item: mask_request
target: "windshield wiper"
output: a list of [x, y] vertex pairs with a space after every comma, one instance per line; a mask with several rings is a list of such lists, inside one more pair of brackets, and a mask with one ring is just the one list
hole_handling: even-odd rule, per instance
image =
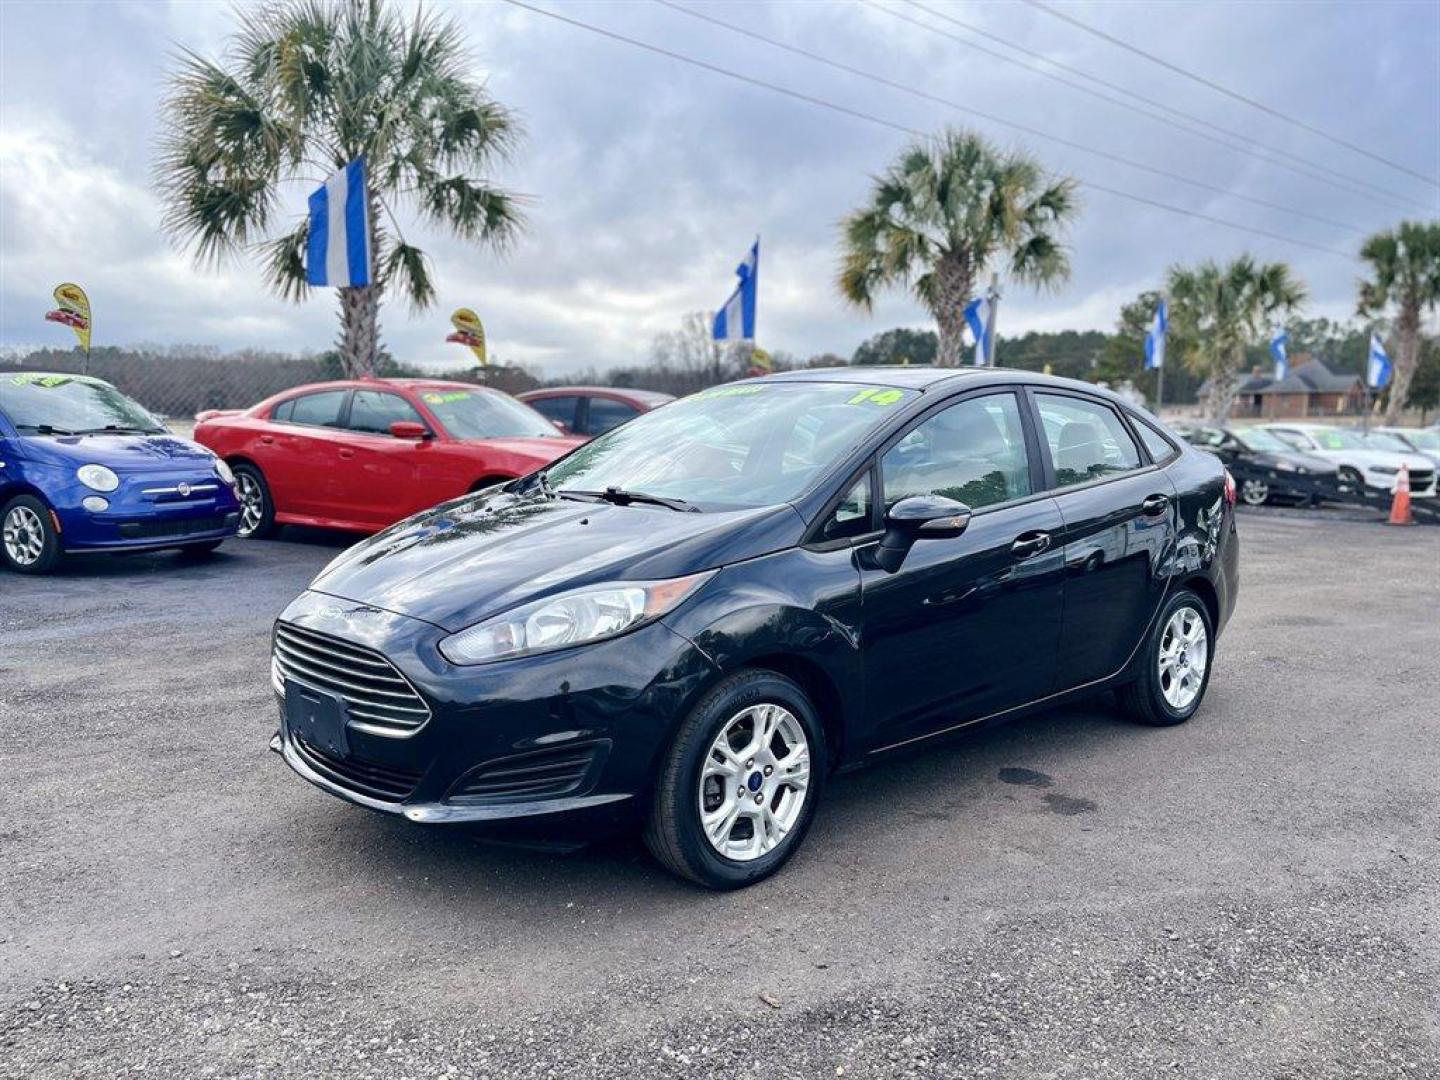
[[110, 424], [99, 428], [83, 429], [73, 433], [82, 435], [105, 434], [161, 434], [166, 432], [164, 428], [150, 428]]
[[638, 503], [662, 506], [679, 512], [694, 513], [700, 512], [698, 507], [681, 499], [671, 498], [610, 486], [601, 491], [562, 489], [557, 493], [563, 496], [575, 496], [598, 499], [622, 506]]
[[17, 427], [32, 429], [38, 434], [43, 435], [57, 435], [66, 436], [78, 434], [76, 432], [65, 428], [57, 427], [49, 424], [41, 423], [39, 424], [18, 424]]

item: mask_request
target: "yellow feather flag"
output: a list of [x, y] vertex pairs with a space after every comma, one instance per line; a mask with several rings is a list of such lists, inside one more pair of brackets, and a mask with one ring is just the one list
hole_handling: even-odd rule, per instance
[[68, 326], [74, 331], [81, 347], [88, 352], [91, 344], [91, 305], [85, 292], [78, 284], [64, 283], [55, 288], [53, 294], [57, 308], [46, 313], [45, 320]]
[[462, 344], [469, 348], [475, 356], [478, 364], [484, 366], [488, 364], [484, 328], [479, 316], [470, 308], [459, 308], [452, 314], [451, 319], [455, 331], [446, 337], [446, 342]]

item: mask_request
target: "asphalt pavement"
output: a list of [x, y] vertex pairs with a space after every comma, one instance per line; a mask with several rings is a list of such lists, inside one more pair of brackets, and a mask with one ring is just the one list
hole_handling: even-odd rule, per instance
[[1176, 730], [1134, 728], [1101, 702], [1039, 716], [838, 779], [803, 850], [778, 877], [739, 894], [711, 895], [672, 878], [627, 842], [570, 854], [486, 846], [463, 833], [430, 831], [340, 803], [297, 779], [265, 747], [275, 725], [267, 656], [270, 621], [345, 541], [315, 534], [228, 544], [212, 561], [184, 564], [169, 554], [78, 564], [50, 580], [0, 574], [0, 1077], [47, 1077], [681, 1077], [1410, 1078], [1440, 1078], [1440, 528], [1396, 529], [1302, 513], [1242, 514], [1242, 594], [1199, 716]]

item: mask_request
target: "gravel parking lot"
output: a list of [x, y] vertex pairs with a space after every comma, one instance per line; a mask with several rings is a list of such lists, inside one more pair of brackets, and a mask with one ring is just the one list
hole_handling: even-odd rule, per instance
[[632, 844], [565, 854], [485, 846], [462, 833], [428, 831], [342, 804], [295, 778], [265, 746], [275, 724], [266, 660], [270, 620], [344, 541], [314, 536], [227, 545], [212, 562], [178, 565], [173, 554], [82, 564], [53, 579], [0, 578], [0, 1076], [625, 1077], [1438, 1077], [1440, 1062], [1440, 528], [1392, 529], [1294, 512], [1242, 516], [1242, 591], [1202, 713], [1178, 730], [1135, 729], [1096, 705], [1053, 712], [844, 778], [832, 786], [808, 844], [781, 875], [741, 894], [711, 895], [671, 879]]

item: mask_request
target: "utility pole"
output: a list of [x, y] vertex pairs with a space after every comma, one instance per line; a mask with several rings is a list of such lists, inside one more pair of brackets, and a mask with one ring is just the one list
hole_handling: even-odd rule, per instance
[[994, 366], [996, 349], [995, 330], [998, 301], [1001, 296], [998, 286], [998, 274], [992, 274], [990, 284], [987, 293], [988, 307], [985, 338], [986, 354], [983, 358], [984, 366]]

